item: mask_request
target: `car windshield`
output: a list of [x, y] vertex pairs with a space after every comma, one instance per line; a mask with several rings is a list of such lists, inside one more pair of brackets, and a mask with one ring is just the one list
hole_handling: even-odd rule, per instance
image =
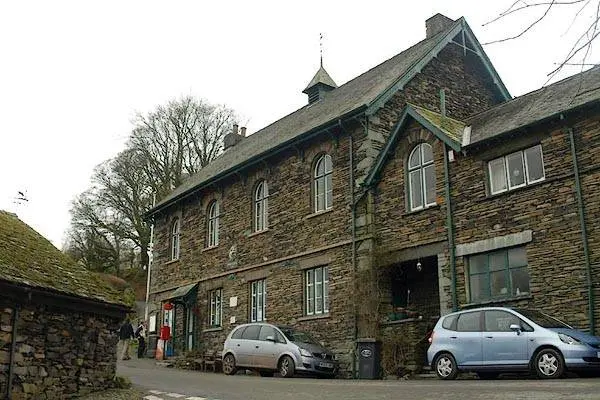
[[538, 325], [544, 328], [563, 328], [572, 329], [572, 327], [538, 310], [518, 309], [514, 309], [519, 313], [534, 322]]
[[296, 330], [292, 328], [286, 327], [278, 327], [286, 337], [289, 340], [293, 342], [299, 342], [311, 344], [320, 344], [306, 332]]

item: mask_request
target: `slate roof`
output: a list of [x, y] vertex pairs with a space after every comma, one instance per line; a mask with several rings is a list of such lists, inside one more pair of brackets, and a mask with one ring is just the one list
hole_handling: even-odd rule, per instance
[[122, 305], [128, 307], [126, 301], [121, 298], [121, 293], [110, 287], [99, 276], [79, 265], [65, 255], [41, 235], [19, 219], [16, 215], [0, 210], [0, 281], [37, 288], [111, 304]]
[[319, 69], [307, 86], [303, 91], [303, 93], [307, 93], [308, 90], [314, 86], [320, 83], [337, 89], [337, 84], [333, 80], [321, 64]]
[[526, 127], [535, 123], [539, 123], [563, 112], [575, 109], [589, 103], [600, 101], [600, 65], [578, 74], [496, 106], [483, 112], [468, 118], [465, 123], [471, 126], [471, 138], [469, 143], [463, 145], [473, 145], [509, 132]]
[[412, 67], [427, 56], [444, 37], [448, 33], [464, 23], [464, 18], [455, 21], [448, 29], [418, 43], [332, 91], [325, 93], [321, 100], [305, 106], [247, 137], [224, 153], [172, 191], [169, 195], [162, 199], [147, 215], [151, 215], [168, 204], [190, 193], [196, 188], [209, 183], [244, 166], [266, 154], [283, 147], [298, 138], [316, 132], [339, 119], [362, 111], [402, 77], [410, 71]]

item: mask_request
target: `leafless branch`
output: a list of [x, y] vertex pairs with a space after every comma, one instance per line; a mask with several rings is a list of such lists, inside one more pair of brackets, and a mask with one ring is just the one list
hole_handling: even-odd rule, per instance
[[[526, 28], [518, 34], [514, 36], [497, 40], [485, 43], [483, 44], [485, 45], [503, 42], [515, 39], [520, 37], [530, 30], [544, 18], [545, 18], [548, 13], [552, 7], [555, 3], [554, 1], [553, 1], [548, 4], [548, 6], [543, 14]], [[576, 0], [579, 1], [583, 1], [581, 0]]]

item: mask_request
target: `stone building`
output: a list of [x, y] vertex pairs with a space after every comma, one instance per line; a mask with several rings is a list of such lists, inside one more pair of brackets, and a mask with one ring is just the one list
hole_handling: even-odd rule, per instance
[[600, 72], [598, 68], [513, 100], [463, 17], [455, 21], [438, 14], [426, 21], [426, 39], [339, 87], [322, 66], [305, 90], [309, 104], [248, 137], [234, 130], [225, 141], [226, 152], [159, 202], [149, 213], [155, 224], [154, 261], [151, 276], [151, 297], [158, 302], [174, 303], [174, 309], [159, 316], [159, 321], [172, 327], [175, 354], [198, 348], [219, 349], [232, 326], [253, 320], [292, 325], [310, 332], [336, 352], [348, 376], [356, 373], [355, 340], [367, 336], [383, 340], [383, 368], [386, 375], [423, 364], [427, 333], [441, 314], [460, 308], [484, 304], [529, 305], [539, 307], [592, 331], [598, 314], [598, 263], [600, 252], [596, 225], [598, 181], [594, 143], [598, 141], [598, 109]]
[[48, 241], [12, 214], [0, 210], [0, 397], [10, 399], [64, 399], [112, 387], [116, 369], [116, 344], [118, 339], [115, 333], [129, 308], [112, 289], [98, 277], [70, 260]]

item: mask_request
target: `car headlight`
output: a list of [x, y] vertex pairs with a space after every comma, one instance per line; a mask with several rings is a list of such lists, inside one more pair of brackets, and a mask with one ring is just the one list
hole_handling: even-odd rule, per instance
[[306, 349], [300, 348], [300, 352], [301, 356], [308, 357], [312, 357], [312, 354], [308, 351]]
[[573, 345], [578, 344], [580, 344], [580, 341], [570, 336], [565, 334], [559, 333], [558, 335], [561, 341], [567, 344]]

